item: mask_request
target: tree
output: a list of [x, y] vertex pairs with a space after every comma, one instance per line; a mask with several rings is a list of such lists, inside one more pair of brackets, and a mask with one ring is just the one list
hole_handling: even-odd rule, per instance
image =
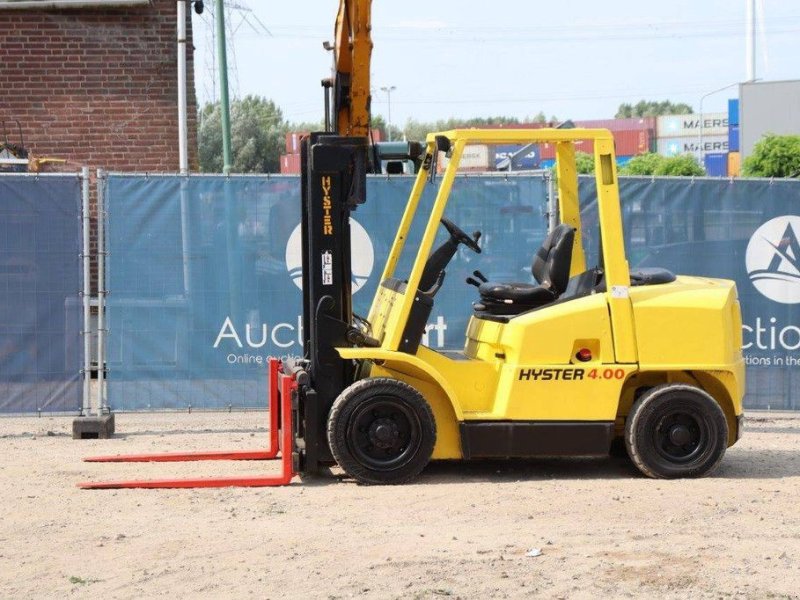
[[547, 119], [545, 113], [542, 111], [540, 111], [533, 117], [532, 122], [539, 124], [547, 124]]
[[619, 169], [619, 175], [654, 175], [656, 170], [665, 159], [665, 157], [654, 153], [647, 153], [635, 156]]
[[624, 103], [620, 105], [614, 118], [650, 117], [654, 116], [680, 114], [692, 114], [694, 111], [690, 105], [683, 103], [673, 103], [668, 100], [660, 101], [651, 101], [641, 100], [635, 105]]
[[320, 121], [292, 122], [287, 125], [287, 132], [316, 132], [324, 130], [324, 123], [321, 119]]
[[[594, 155], [579, 151], [575, 151], [575, 163], [577, 174], [581, 175], [594, 174]], [[557, 179], [557, 173], [556, 164], [553, 164], [550, 168], [550, 172], [555, 181]]]
[[699, 163], [695, 156], [690, 154], [681, 154], [676, 156], [665, 158], [656, 169], [654, 175], [659, 176], [700, 176], [705, 175], [705, 170]]
[[543, 125], [552, 126], [556, 126], [560, 121], [556, 115], [551, 115], [549, 120], [543, 111], [539, 111], [535, 116], [531, 117], [526, 117], [523, 123], [533, 123]]
[[[370, 127], [374, 131], [380, 131], [381, 135], [381, 140], [385, 141], [389, 141], [388, 132], [389, 128], [387, 123], [381, 115], [372, 115]], [[402, 130], [394, 125], [391, 125], [391, 139], [394, 141], [402, 140], [404, 133]]]
[[[466, 119], [454, 118], [432, 122], [421, 122], [410, 118], [404, 127], [403, 132], [408, 140], [419, 141], [424, 141], [428, 133], [459, 128], [475, 128], [500, 126], [509, 128], [534, 123], [547, 123], [544, 113], [540, 113], [531, 118], [519, 119], [515, 117], [498, 116], [494, 117], [478, 117]], [[557, 117], [551, 116], [551, 122], [557, 121]]]
[[578, 174], [593, 174], [595, 167], [593, 155], [583, 152], [578, 151], [575, 153], [576, 169]]
[[647, 153], [634, 157], [618, 170], [620, 175], [680, 176], [703, 176], [706, 172], [694, 156], [689, 154], [683, 154], [671, 157], [666, 157], [653, 153]]
[[756, 144], [751, 155], [745, 159], [742, 171], [742, 176], [755, 177], [800, 177], [800, 135], [787, 135], [781, 136], [772, 134], [768, 134]]
[[[231, 105], [231, 142], [233, 158], [232, 171], [239, 173], [252, 173], [279, 172], [280, 156], [284, 151], [285, 143], [285, 134], [288, 128], [281, 111], [274, 102], [265, 98], [249, 95], [241, 99], [234, 100]], [[202, 172], [221, 172], [223, 168], [222, 135], [221, 126], [221, 111], [219, 103], [205, 105], [200, 112], [200, 125], [198, 133], [200, 168]]]

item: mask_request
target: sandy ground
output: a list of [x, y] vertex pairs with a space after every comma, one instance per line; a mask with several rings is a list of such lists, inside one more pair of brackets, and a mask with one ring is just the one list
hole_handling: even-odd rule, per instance
[[[0, 594], [4, 598], [144, 598], [151, 597], [198, 598], [505, 598], [530, 597], [597, 598], [800, 597], [800, 415], [751, 414], [744, 439], [730, 450], [714, 476], [700, 480], [658, 481], [642, 478], [625, 459], [432, 464], [414, 484], [401, 487], [365, 487], [339, 477], [271, 489], [139, 490], [83, 491], [74, 484], [86, 480], [184, 475], [263, 474], [277, 469], [269, 463], [83, 464], [80, 457], [93, 454], [179, 450], [257, 448], [266, 443], [265, 413], [195, 414], [117, 415], [117, 439], [72, 441], [70, 418], [0, 418]], [[531, 549], [541, 549], [540, 557], [525, 556]]]

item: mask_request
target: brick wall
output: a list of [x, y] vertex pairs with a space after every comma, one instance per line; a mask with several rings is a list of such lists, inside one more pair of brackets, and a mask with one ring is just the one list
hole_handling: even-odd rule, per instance
[[[65, 165], [47, 164], [41, 171], [75, 171], [82, 166], [90, 166], [92, 175], [91, 222], [91, 286], [93, 295], [97, 289], [96, 253], [97, 249], [94, 175], [97, 168], [116, 171], [178, 172], [179, 167], [177, 105], [177, 10], [175, 0], [152, 0], [150, 5], [128, 9], [0, 10], [0, 120], [5, 119], [11, 131], [9, 142], [17, 142], [16, 120], [20, 122], [25, 146], [34, 156], [50, 156], [69, 160]], [[196, 99], [194, 85], [191, 10], [187, 5], [187, 86], [188, 146], [190, 170], [197, 170]]]
[[[74, 171], [79, 165], [123, 171], [178, 171], [176, 0], [153, 0], [149, 6], [123, 9], [0, 10], [0, 119], [20, 121], [26, 148], [35, 155], [65, 158], [71, 161], [65, 166], [45, 169]], [[196, 118], [191, 27], [191, 9], [187, 7], [188, 19], [187, 70], [190, 169], [197, 169]]]

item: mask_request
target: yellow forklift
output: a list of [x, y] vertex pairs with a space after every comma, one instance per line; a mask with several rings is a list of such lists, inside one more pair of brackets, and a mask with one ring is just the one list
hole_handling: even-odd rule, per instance
[[[363, 319], [352, 312], [350, 214], [366, 201], [366, 173], [379, 170], [382, 158], [370, 139], [371, 0], [340, 0], [335, 32], [333, 78], [324, 80], [326, 129], [304, 138], [301, 150], [301, 208], [303, 268], [303, 360], [270, 362], [270, 446], [268, 450], [98, 457], [96, 461], [270, 460], [282, 456], [280, 476], [129, 481], [82, 484], [84, 488], [265, 486], [289, 484], [295, 474], [313, 474], [336, 463], [361, 484], [400, 484], [415, 478], [431, 460], [603, 455], [622, 445], [638, 468], [649, 477], [693, 477], [708, 474], [742, 433], [744, 381], [740, 310], [734, 281], [674, 275], [663, 269], [630, 271], [625, 256], [613, 139], [609, 131], [584, 129], [456, 130], [428, 135], [425, 144], [408, 143], [404, 149], [392, 148], [392, 161], [412, 160], [420, 167], [368, 315]], [[480, 254], [480, 232], [469, 235], [444, 216], [462, 156], [469, 144], [534, 144], [555, 143], [560, 221], [537, 248], [519, 248], [531, 257], [531, 280], [522, 282], [493, 281], [478, 272], [465, 283], [477, 287], [474, 303], [465, 300], [464, 311], [472, 311], [461, 352], [439, 352], [421, 344], [427, 323], [450, 262], [462, 245]], [[586, 265], [575, 162], [575, 142], [593, 141], [599, 217], [599, 261]], [[429, 215], [419, 213], [425, 186], [436, 184], [440, 156], [448, 157]], [[403, 251], [415, 253], [410, 272], [398, 271]], [[415, 217], [426, 222], [421, 239], [410, 238]], [[449, 232], [446, 241], [433, 248], [440, 225]]]
[[[675, 275], [664, 269], [629, 270], [624, 247], [613, 139], [609, 131], [579, 129], [493, 130], [468, 129], [429, 134], [420, 168], [367, 318], [353, 316], [350, 301], [349, 213], [361, 202], [357, 152], [351, 139], [312, 135], [304, 149], [304, 297], [306, 360], [283, 367], [296, 378], [296, 469], [307, 473], [334, 461], [360, 483], [399, 484], [415, 478], [431, 459], [605, 455], [622, 440], [630, 458], [646, 476], [664, 478], [707, 475], [741, 435], [744, 386], [740, 310], [734, 281]], [[463, 153], [469, 144], [520, 144], [555, 143], [560, 222], [537, 249], [531, 249], [533, 282], [491, 281], [478, 272], [466, 282], [478, 288], [462, 352], [438, 352], [420, 343], [448, 264], [461, 245], [480, 253], [480, 231], [470, 235], [443, 217]], [[593, 141], [599, 221], [600, 257], [597, 265], [586, 265], [580, 216], [574, 143], [581, 140]], [[449, 156], [421, 240], [408, 237], [425, 188], [434, 178], [438, 156]], [[398, 273], [398, 261], [405, 248], [417, 249], [410, 272]], [[432, 248], [440, 225], [450, 234], [438, 248]]]

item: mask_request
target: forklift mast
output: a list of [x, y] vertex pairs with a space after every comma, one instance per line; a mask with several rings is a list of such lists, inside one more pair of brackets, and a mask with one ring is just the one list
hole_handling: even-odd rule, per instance
[[404, 142], [391, 147], [381, 156], [371, 142], [370, 119], [371, 0], [340, 0], [333, 45], [325, 44], [326, 48], [333, 51], [332, 79], [323, 80], [326, 96], [326, 131], [313, 133], [304, 139], [301, 148], [301, 163], [304, 359], [301, 366], [308, 376], [298, 388], [294, 422], [296, 447], [295, 462], [297, 472], [314, 473], [323, 465], [335, 462], [328, 446], [326, 427], [331, 406], [342, 391], [356, 380], [354, 361], [341, 358], [335, 348], [351, 346], [376, 346], [380, 344], [353, 323], [350, 220], [350, 213], [366, 200], [366, 173], [381, 171], [381, 160], [421, 162], [422, 144]]
[[340, 392], [354, 381], [353, 361], [342, 359], [334, 348], [352, 344], [359, 331], [352, 326], [350, 215], [365, 199], [367, 157], [369, 148], [366, 138], [314, 133], [304, 140], [301, 151], [303, 327], [305, 369], [309, 376], [308, 385], [300, 386], [296, 419], [297, 471], [312, 473], [318, 470], [318, 465], [333, 462], [327, 442], [325, 426], [331, 406]]

